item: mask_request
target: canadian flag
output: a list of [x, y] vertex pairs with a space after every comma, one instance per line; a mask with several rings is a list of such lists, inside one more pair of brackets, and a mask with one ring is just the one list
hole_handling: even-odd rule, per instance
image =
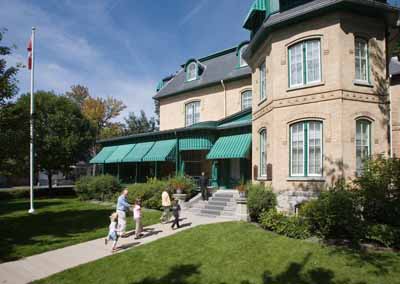
[[28, 69], [31, 70], [32, 68], [32, 38], [30, 38], [28, 44], [27, 48], [28, 54]]

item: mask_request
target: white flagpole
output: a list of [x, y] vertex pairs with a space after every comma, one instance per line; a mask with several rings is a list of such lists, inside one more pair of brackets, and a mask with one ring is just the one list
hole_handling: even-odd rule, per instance
[[30, 213], [34, 213], [34, 203], [33, 205], [34, 192], [33, 188], [34, 184], [34, 62], [35, 40], [35, 27], [32, 27], [32, 36], [31, 40], [32, 44], [31, 59], [31, 71], [30, 98], [30, 208], [28, 212]]

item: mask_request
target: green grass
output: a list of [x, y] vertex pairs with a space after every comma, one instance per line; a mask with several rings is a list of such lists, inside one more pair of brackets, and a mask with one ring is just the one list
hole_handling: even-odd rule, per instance
[[[0, 201], [0, 262], [9, 261], [55, 249], [91, 240], [97, 238], [104, 237], [108, 231], [109, 220], [108, 216], [114, 211], [113, 206], [108, 206], [86, 202], [83, 202], [73, 198], [64, 198], [62, 199], [40, 199], [35, 202], [36, 213], [32, 215], [27, 212], [29, 205], [29, 200]], [[153, 224], [159, 222], [160, 212], [156, 211], [144, 211], [144, 225]], [[133, 222], [132, 218], [128, 218], [128, 228], [133, 229]]]
[[350, 250], [324, 246], [314, 243], [286, 238], [265, 231], [251, 224], [233, 222], [227, 223], [201, 226], [143, 246], [65, 271], [34, 283], [55, 283], [59, 284], [76, 283], [124, 283], [131, 284], [142, 283], [146, 284], [187, 283], [211, 284], [216, 283], [242, 284], [257, 283], [280, 284], [367, 284], [400, 283], [400, 255], [393, 253], [362, 253]]

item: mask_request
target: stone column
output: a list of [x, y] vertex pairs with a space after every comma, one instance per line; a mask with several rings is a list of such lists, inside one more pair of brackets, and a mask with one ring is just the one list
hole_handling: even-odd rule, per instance
[[245, 197], [240, 197], [236, 198], [236, 200], [237, 205], [236, 208], [236, 218], [241, 221], [246, 221], [246, 222], [250, 220], [248, 211], [247, 206], [247, 198]]

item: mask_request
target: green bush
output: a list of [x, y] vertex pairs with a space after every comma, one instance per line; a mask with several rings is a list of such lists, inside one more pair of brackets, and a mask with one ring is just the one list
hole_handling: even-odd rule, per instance
[[114, 198], [116, 194], [122, 190], [122, 187], [119, 181], [116, 177], [109, 175], [102, 175], [98, 176], [87, 176], [83, 177], [76, 182], [75, 190], [78, 197], [82, 200], [89, 200], [110, 201]]
[[311, 235], [308, 229], [308, 227], [304, 219], [296, 216], [288, 216], [278, 212], [276, 209], [271, 209], [268, 211], [262, 212], [259, 219], [260, 223], [263, 228], [291, 238], [302, 239], [308, 239]]
[[364, 165], [363, 174], [355, 180], [360, 205], [363, 210], [363, 216], [366, 222], [370, 224], [387, 224], [393, 226], [400, 227], [400, 159], [396, 158], [392, 158], [386, 159], [380, 156], [376, 159], [367, 161]]
[[377, 225], [372, 225], [368, 227], [366, 237], [369, 240], [371, 240], [379, 243], [387, 247], [389, 247], [400, 248], [400, 229], [389, 225], [381, 224], [375, 224]]
[[196, 186], [193, 179], [182, 175], [177, 175], [179, 176], [172, 177], [167, 180], [169, 188], [170, 187], [175, 193], [178, 188], [180, 188], [183, 192], [184, 193], [189, 195], [187, 196], [193, 196], [195, 189]]
[[271, 209], [276, 207], [277, 203], [276, 196], [272, 191], [271, 187], [266, 188], [263, 184], [254, 185], [248, 184], [247, 189], [248, 197], [247, 202], [250, 218], [254, 221], [258, 221], [260, 216], [262, 212], [267, 211]]
[[321, 193], [318, 199], [310, 201], [304, 204], [300, 211], [300, 215], [305, 218], [311, 232], [325, 239], [348, 239], [357, 242], [364, 236], [363, 222], [362, 221], [361, 213], [356, 201], [355, 194], [348, 190], [332, 190]]

